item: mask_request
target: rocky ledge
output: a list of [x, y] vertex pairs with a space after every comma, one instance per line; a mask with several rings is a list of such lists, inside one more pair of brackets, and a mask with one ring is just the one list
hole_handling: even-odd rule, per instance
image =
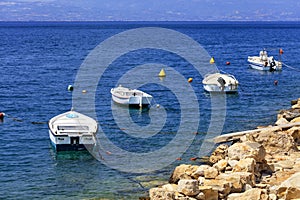
[[237, 141], [231, 145], [223, 144], [218, 146], [209, 158], [209, 163], [200, 165], [189, 165], [183, 164], [175, 168], [169, 180], [169, 183], [155, 188], [151, 188], [149, 192], [150, 199], [155, 200], [169, 199], [188, 200], [216, 200], [220, 199], [237, 200], [250, 200], [283, 200], [300, 199], [300, 126], [294, 126], [286, 128], [282, 128], [279, 124], [284, 124], [300, 122], [300, 99], [296, 101], [292, 101], [292, 108], [287, 110], [283, 110], [279, 112], [277, 121], [274, 126], [262, 129], [251, 134], [245, 134]]

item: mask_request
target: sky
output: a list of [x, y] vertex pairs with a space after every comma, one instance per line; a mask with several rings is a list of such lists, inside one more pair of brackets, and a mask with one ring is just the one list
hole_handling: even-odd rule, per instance
[[0, 0], [0, 21], [300, 21], [300, 1], [296, 0]]

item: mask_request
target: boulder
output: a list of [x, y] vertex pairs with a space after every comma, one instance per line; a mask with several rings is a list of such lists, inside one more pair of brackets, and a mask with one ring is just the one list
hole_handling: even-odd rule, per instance
[[300, 117], [297, 117], [295, 118], [290, 121], [291, 123], [295, 123], [300, 122]]
[[287, 133], [293, 137], [295, 143], [298, 145], [300, 144], [300, 127], [296, 126], [295, 126], [291, 128], [286, 131]]
[[240, 192], [244, 191], [246, 184], [247, 184], [253, 187], [255, 184], [255, 178], [253, 174], [248, 172], [234, 172], [232, 173], [223, 173], [219, 175], [214, 179], [219, 180], [220, 180], [228, 182], [231, 184], [231, 193], [234, 192]]
[[151, 188], [149, 191], [150, 200], [171, 200], [175, 199], [175, 192], [164, 190], [166, 189], [160, 188]]
[[196, 196], [194, 197], [198, 200], [205, 200], [206, 198], [205, 199], [205, 194], [202, 192], [201, 192]]
[[284, 154], [288, 152], [293, 152], [297, 150], [297, 146], [295, 142], [294, 143], [294, 139], [291, 135], [284, 132], [279, 129], [280, 130], [271, 130], [273, 131], [268, 130], [262, 131], [258, 133], [252, 135], [252, 136], [251, 140], [260, 144], [265, 148], [265, 152], [270, 155]]
[[292, 187], [300, 189], [300, 172], [298, 172], [294, 174], [280, 185], [280, 187]]
[[228, 164], [228, 161], [224, 159], [220, 160], [212, 166], [215, 168], [220, 172], [224, 172]]
[[210, 167], [204, 171], [204, 177], [207, 179], [213, 179], [217, 177], [219, 173], [217, 169], [213, 167]]
[[174, 184], [166, 184], [161, 187], [167, 191], [176, 192], [178, 187], [178, 185]]
[[218, 191], [213, 189], [213, 187], [209, 186], [199, 186], [200, 193], [203, 193], [205, 196], [205, 200], [218, 200]]
[[199, 189], [199, 185], [197, 180], [179, 180], [178, 185], [177, 191], [187, 196], [194, 196], [198, 194], [199, 194], [200, 190]]
[[275, 125], [278, 125], [287, 124], [290, 122], [286, 120], [286, 119], [282, 117], [278, 119], [275, 123]]
[[293, 200], [300, 199], [300, 190], [299, 188], [289, 187], [280, 187], [277, 192], [277, 197], [278, 195], [279, 199], [289, 200]]
[[253, 188], [248, 190], [243, 193], [234, 193], [229, 195], [227, 199], [228, 200], [247, 200], [251, 199], [256, 200], [268, 200], [269, 197], [266, 189]]
[[233, 168], [233, 172], [247, 172], [254, 173], [255, 167], [256, 162], [254, 158], [245, 158], [247, 159], [242, 159], [238, 161], [238, 162]]
[[219, 145], [211, 155], [209, 159], [209, 162], [215, 164], [213, 163], [217, 163], [220, 160], [225, 159], [227, 155], [228, 145], [222, 144], [223, 145]]
[[297, 107], [298, 107], [299, 104], [298, 105], [297, 104], [294, 105], [297, 105], [297, 106], [294, 108], [293, 108], [286, 110], [281, 110], [278, 114], [278, 119], [282, 117], [283, 118], [284, 118], [288, 121], [290, 121], [294, 119], [295, 118], [300, 116], [300, 111], [299, 113], [300, 109], [298, 109], [300, 108], [296, 108]]
[[278, 168], [283, 170], [286, 169], [292, 169], [294, 166], [295, 162], [292, 160], [281, 160], [283, 161], [279, 161], [273, 165], [276, 167], [274, 168], [278, 169]]
[[233, 168], [234, 166], [235, 168], [235, 166], [238, 162], [238, 160], [228, 160], [228, 165]]
[[253, 158], [258, 162], [262, 162], [264, 159], [266, 153], [264, 147], [260, 144], [256, 142], [244, 142], [242, 143], [236, 143], [229, 147], [228, 150], [228, 155], [229, 159], [234, 160], [238, 160], [248, 158]]
[[203, 185], [206, 186], [210, 186], [214, 189], [212, 190], [217, 190], [219, 194], [221, 194], [225, 197], [230, 193], [231, 189], [231, 183], [225, 180], [206, 179], [203, 181]]
[[298, 101], [296, 105], [295, 103], [292, 107], [292, 109], [300, 109], [300, 105]]
[[177, 166], [171, 175], [169, 179], [169, 183], [173, 183], [177, 184], [180, 179], [192, 179], [192, 174], [197, 170], [199, 166], [194, 165], [190, 165], [182, 164], [178, 166]]
[[200, 177], [204, 177], [204, 174], [205, 170], [206, 170], [211, 166], [207, 165], [202, 165], [198, 166], [198, 167], [195, 172], [191, 175], [194, 179], [198, 179]]

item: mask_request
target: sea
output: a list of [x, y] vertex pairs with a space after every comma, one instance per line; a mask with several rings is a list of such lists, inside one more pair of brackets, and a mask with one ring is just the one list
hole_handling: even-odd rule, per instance
[[[0, 111], [6, 114], [0, 125], [0, 199], [137, 199], [148, 196], [149, 188], [166, 183], [175, 167], [181, 164], [198, 164], [202, 162], [201, 156], [208, 156], [215, 146], [211, 139], [221, 134], [254, 129], [259, 126], [267, 126], [276, 122], [278, 111], [291, 108], [291, 101], [300, 97], [300, 39], [300, 22], [295, 22], [0, 22]], [[99, 152], [55, 152], [50, 142], [47, 123], [51, 118], [72, 108], [95, 117], [99, 125], [98, 134]], [[115, 104], [111, 99], [110, 89], [120, 84], [139, 88], [153, 96], [153, 102], [149, 108], [137, 109]], [[239, 83], [238, 94], [209, 94], [203, 90], [202, 80], [206, 72], [216, 70], [234, 75]], [[276, 59], [281, 59], [284, 65], [282, 71], [268, 72], [251, 69], [247, 62], [248, 56], [254, 56], [264, 49]], [[165, 69], [166, 77], [157, 77], [161, 69]], [[212, 65], [208, 62], [212, 56], [215, 61]], [[75, 86], [73, 91], [68, 90], [69, 86]], [[283, 49], [283, 54], [279, 55], [279, 49]]]

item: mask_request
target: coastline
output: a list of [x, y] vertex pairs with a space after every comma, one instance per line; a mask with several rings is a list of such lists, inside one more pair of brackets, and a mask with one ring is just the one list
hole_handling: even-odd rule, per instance
[[276, 123], [267, 127], [258, 127], [258, 129], [251, 131], [246, 131], [233, 140], [234, 142], [230, 145], [226, 143], [221, 143], [209, 157], [209, 163], [198, 165], [182, 164], [176, 167], [170, 177], [169, 183], [149, 190], [149, 199], [154, 200], [162, 199], [199, 200], [215, 200], [222, 199], [235, 200], [239, 199], [272, 200], [279, 200], [300, 199], [300, 125], [297, 124], [300, 122], [300, 99], [290, 101], [293, 106], [289, 109], [279, 111]]

